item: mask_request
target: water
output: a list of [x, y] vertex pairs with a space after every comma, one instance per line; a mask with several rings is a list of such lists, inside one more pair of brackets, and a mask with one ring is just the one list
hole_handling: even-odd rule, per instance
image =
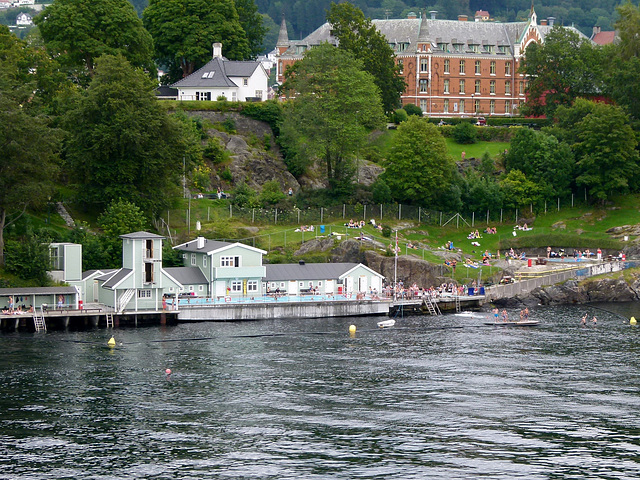
[[[619, 315], [590, 307], [539, 307], [531, 313], [542, 325], [531, 328], [482, 327], [482, 319], [413, 317], [399, 319], [394, 329], [376, 329], [377, 318], [189, 324], [175, 327], [115, 330], [118, 347], [112, 351], [105, 347], [110, 334], [105, 329], [85, 332], [1, 335], [0, 340], [0, 479], [255, 479], [470, 479], [586, 479], [638, 478], [640, 471], [640, 347], [640, 331]], [[598, 326], [580, 327], [582, 312], [598, 315]], [[359, 327], [354, 339], [346, 333], [351, 322]], [[164, 371], [167, 367], [174, 371], [167, 381]]]

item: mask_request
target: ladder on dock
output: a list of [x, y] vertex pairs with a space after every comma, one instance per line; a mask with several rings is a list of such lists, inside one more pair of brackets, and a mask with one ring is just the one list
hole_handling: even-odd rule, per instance
[[456, 313], [460, 313], [461, 310], [460, 297], [461, 296], [457, 295], [455, 297], [455, 305]]
[[46, 325], [43, 310], [39, 315], [37, 310], [34, 310], [34, 314], [33, 317], [34, 321], [34, 325], [36, 332], [42, 331], [46, 331]]
[[114, 323], [113, 314], [112, 312], [107, 312], [106, 315], [106, 327], [108, 328], [112, 328], [114, 327]]
[[430, 315], [434, 316], [441, 315], [441, 312], [437, 303], [432, 301], [431, 297], [427, 296], [424, 299], [423, 303]]

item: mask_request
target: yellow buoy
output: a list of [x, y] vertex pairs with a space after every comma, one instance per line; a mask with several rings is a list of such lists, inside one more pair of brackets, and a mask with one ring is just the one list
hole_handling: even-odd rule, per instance
[[111, 348], [114, 348], [116, 346], [116, 342], [113, 336], [112, 336], [108, 342], [107, 341], [107, 345]]
[[630, 325], [636, 325], [637, 323], [636, 318], [632, 316], [630, 319]]
[[354, 325], [350, 325], [349, 329], [349, 333], [351, 334], [355, 334], [356, 330], [356, 326]]

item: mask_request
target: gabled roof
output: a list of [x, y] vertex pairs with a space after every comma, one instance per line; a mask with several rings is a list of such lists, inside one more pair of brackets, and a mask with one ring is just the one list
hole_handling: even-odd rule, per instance
[[614, 43], [616, 40], [616, 31], [601, 31], [590, 38], [595, 43], [599, 45], [605, 45]]
[[325, 280], [338, 279], [357, 267], [361, 265], [377, 275], [381, 275], [365, 266], [357, 263], [320, 263], [316, 264], [285, 264], [265, 265], [266, 268], [265, 281], [302, 280]]
[[[115, 289], [118, 285], [120, 283], [128, 277], [134, 270], [126, 268], [121, 268], [114, 273], [109, 276], [108, 277], [102, 287], [106, 288]], [[107, 275], [98, 278], [99, 281], [107, 277]]]
[[138, 232], [129, 233], [129, 234], [120, 235], [120, 238], [127, 239], [164, 239], [165, 237], [151, 233], [142, 231], [138, 231]]
[[173, 247], [174, 249], [187, 252], [206, 253], [210, 253], [216, 251], [220, 251], [231, 248], [235, 246], [239, 246], [259, 253], [266, 254], [267, 252], [263, 250], [237, 242], [234, 243], [204, 239], [204, 245], [202, 248], [198, 248], [197, 243], [197, 239]]
[[170, 86], [177, 88], [186, 87], [207, 87], [212, 88], [217, 87], [221, 88], [232, 87], [238, 87], [238, 85], [231, 80], [230, 77], [251, 77], [256, 69], [260, 67], [262, 63], [255, 61], [230, 61], [223, 57], [215, 57], [204, 66], [187, 77], [182, 79]]
[[182, 285], [201, 284], [207, 284], [208, 282], [202, 271], [197, 267], [169, 267], [163, 269], [165, 272]]

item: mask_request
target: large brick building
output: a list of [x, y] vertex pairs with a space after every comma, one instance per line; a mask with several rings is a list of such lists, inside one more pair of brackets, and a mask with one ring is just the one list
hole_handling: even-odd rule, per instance
[[[407, 86], [401, 98], [402, 105], [415, 104], [426, 114], [435, 116], [514, 115], [525, 99], [526, 79], [518, 71], [520, 61], [526, 47], [533, 42], [543, 42], [553, 25], [553, 17], [538, 22], [533, 8], [527, 22], [502, 23], [482, 20], [482, 16], [476, 15], [476, 21], [468, 21], [466, 16], [459, 16], [458, 21], [436, 19], [436, 12], [430, 12], [430, 18], [410, 14], [407, 19], [373, 20], [373, 24], [386, 37], [396, 56]], [[302, 58], [306, 50], [323, 42], [337, 44], [337, 40], [332, 34], [331, 25], [327, 22], [302, 40], [289, 40], [285, 23], [283, 19], [277, 44], [277, 79], [281, 84], [286, 68]]]

